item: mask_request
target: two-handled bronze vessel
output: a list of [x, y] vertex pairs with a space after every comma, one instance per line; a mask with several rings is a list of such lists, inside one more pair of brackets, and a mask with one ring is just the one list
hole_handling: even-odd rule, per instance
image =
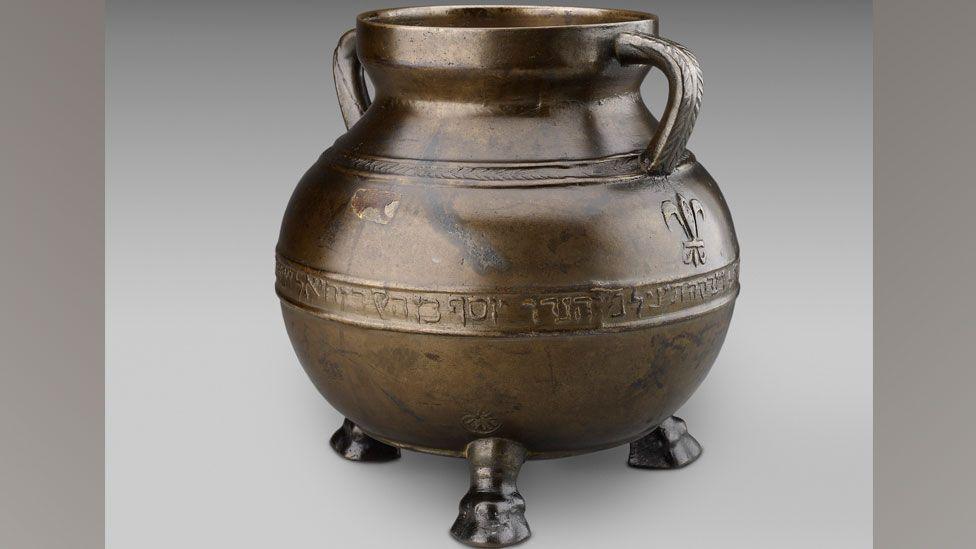
[[[317, 388], [348, 420], [332, 438], [332, 447], [351, 460], [396, 459], [402, 448], [469, 459], [472, 482], [451, 532], [462, 543], [491, 547], [514, 544], [530, 536], [515, 478], [524, 460], [568, 456], [631, 443], [631, 466], [676, 469], [698, 458], [702, 449], [674, 413], [705, 378], [724, 341], [738, 291], [739, 250], [729, 211], [717, 184], [686, 148], [701, 103], [702, 79], [697, 59], [682, 46], [659, 36], [656, 16], [625, 10], [545, 7], [466, 6], [406, 8], [366, 12], [340, 40], [333, 63], [338, 99], [348, 130], [304, 175], [287, 206], [277, 248], [277, 288], [289, 336], [302, 364]], [[666, 74], [671, 91], [660, 122], [651, 115], [638, 90], [652, 66]], [[376, 89], [372, 98], [366, 89], [366, 73]]]

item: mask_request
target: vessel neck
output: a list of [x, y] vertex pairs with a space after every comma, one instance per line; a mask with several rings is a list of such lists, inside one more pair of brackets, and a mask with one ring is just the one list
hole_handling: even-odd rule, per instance
[[380, 10], [359, 16], [356, 33], [357, 55], [376, 90], [372, 105], [336, 146], [363, 155], [426, 160], [473, 162], [525, 162], [594, 159], [632, 153], [646, 148], [656, 123], [640, 98], [639, 87], [649, 68], [643, 64], [622, 64], [615, 54], [614, 43], [624, 33], [657, 34], [657, 18], [650, 14], [620, 10], [517, 6], [449, 6]]

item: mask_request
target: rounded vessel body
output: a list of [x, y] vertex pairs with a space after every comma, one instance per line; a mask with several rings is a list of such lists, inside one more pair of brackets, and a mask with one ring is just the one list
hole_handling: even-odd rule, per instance
[[[630, 442], [647, 434], [685, 402], [706, 376], [723, 343], [738, 291], [739, 250], [728, 207], [715, 181], [681, 143], [672, 163], [658, 161], [674, 143], [659, 140], [664, 123], [680, 130], [681, 118], [656, 121], [640, 98], [639, 85], [653, 63], [633, 62], [641, 43], [621, 41], [621, 36], [657, 36], [654, 16], [617, 10], [498, 8], [411, 8], [362, 14], [353, 39], [356, 53], [344, 66], [337, 50], [337, 87], [350, 128], [304, 175], [287, 206], [277, 248], [276, 284], [289, 337], [307, 374], [329, 402], [370, 436], [400, 447], [457, 456], [476, 438], [495, 437], [518, 441], [532, 458], [570, 455]], [[368, 99], [357, 73], [361, 64], [375, 85], [375, 97]]]

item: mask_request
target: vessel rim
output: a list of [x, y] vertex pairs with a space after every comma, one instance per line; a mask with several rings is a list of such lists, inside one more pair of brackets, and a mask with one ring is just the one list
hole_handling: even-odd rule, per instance
[[[433, 5], [379, 9], [362, 13], [357, 16], [357, 22], [366, 26], [373, 27], [403, 29], [448, 29], [454, 31], [512, 31], [527, 30], [611, 28], [642, 22], [659, 22], [658, 16], [650, 13], [625, 9], [567, 6], [478, 4], [476, 5]], [[405, 20], [425, 21], [439, 17], [450, 18], [451, 12], [476, 11], [478, 10], [491, 10], [501, 12], [515, 12], [516, 16], [525, 15], [575, 15], [605, 16], [608, 20], [591, 23], [575, 23], [544, 25], [454, 26], [442, 24], [418, 24], [401, 22]]]

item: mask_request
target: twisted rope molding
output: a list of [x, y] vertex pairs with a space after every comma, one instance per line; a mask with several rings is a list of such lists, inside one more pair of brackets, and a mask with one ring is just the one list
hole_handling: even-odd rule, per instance
[[[365, 156], [342, 150], [330, 149], [323, 156], [334, 166], [364, 173], [433, 179], [468, 181], [519, 181], [526, 182], [621, 179], [645, 176], [646, 172], [641, 167], [641, 153], [636, 152], [598, 159], [557, 161], [530, 163], [476, 163], [436, 161]], [[679, 163], [695, 160], [693, 155], [686, 150]]]

